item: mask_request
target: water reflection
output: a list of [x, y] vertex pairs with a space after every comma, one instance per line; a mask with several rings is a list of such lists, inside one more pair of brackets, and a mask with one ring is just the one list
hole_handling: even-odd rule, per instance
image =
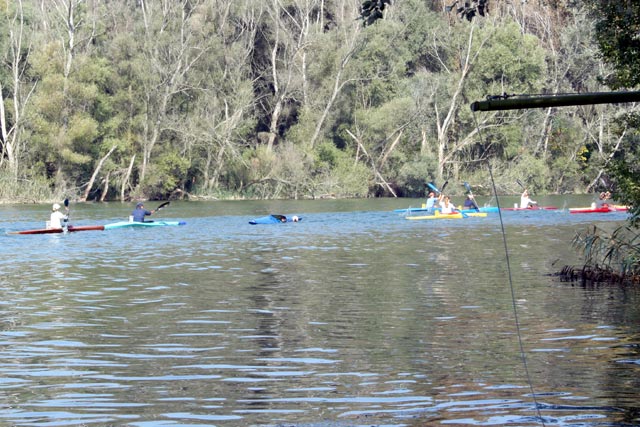
[[[200, 205], [183, 229], [114, 231], [87, 235], [7, 237], [0, 266], [5, 274], [0, 284], [0, 392], [5, 398], [0, 410], [0, 422], [9, 425], [109, 425], [156, 426], [195, 425], [417, 425], [440, 424], [495, 425], [540, 425], [519, 353], [500, 226], [492, 217], [486, 221], [439, 223], [409, 221], [388, 212], [368, 210], [364, 200], [361, 209], [306, 214], [304, 222], [282, 226], [248, 226], [246, 217], [215, 216], [215, 205]], [[583, 288], [555, 282], [547, 274], [556, 266], [576, 260], [567, 248], [575, 228], [557, 216], [541, 220], [517, 216], [506, 226], [518, 309], [534, 389], [545, 423], [559, 425], [637, 424], [640, 304], [638, 291], [613, 288]], [[305, 212], [303, 202], [291, 211]]]

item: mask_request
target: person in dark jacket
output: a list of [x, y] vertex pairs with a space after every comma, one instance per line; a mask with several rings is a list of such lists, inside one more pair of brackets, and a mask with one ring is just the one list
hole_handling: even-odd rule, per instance
[[154, 210], [150, 211], [149, 211], [144, 208], [144, 204], [141, 202], [136, 205], [136, 206], [135, 210], [131, 214], [134, 222], [145, 222], [145, 216], [149, 216], [156, 212]]
[[479, 212], [480, 210], [472, 194], [468, 194], [470, 195], [467, 195], [465, 200], [464, 202], [463, 209], [474, 209]]

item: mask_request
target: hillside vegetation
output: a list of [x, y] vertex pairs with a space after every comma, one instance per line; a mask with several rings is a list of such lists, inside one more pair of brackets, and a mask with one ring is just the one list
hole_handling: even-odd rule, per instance
[[[612, 73], [599, 56], [590, 16], [574, 1], [511, 2], [490, 0], [484, 13], [468, 19], [440, 0], [396, 0], [384, 8], [384, 18], [365, 26], [360, 18], [361, 0], [0, 0], [1, 104], [0, 201], [44, 201], [68, 196], [80, 200], [120, 200], [181, 197], [228, 198], [285, 198], [423, 196], [425, 180], [471, 182], [477, 195], [489, 191], [489, 164], [501, 193], [517, 193], [517, 179], [539, 194], [615, 190], [605, 170], [616, 152], [638, 143], [638, 137], [621, 118], [636, 110], [634, 105], [595, 105], [555, 109], [472, 113], [468, 105], [489, 95], [594, 92], [609, 90], [602, 82]], [[463, 186], [449, 184], [450, 191], [463, 193]]]

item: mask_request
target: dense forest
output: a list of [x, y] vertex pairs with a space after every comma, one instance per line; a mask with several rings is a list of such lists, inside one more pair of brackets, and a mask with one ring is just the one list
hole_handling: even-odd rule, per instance
[[[622, 118], [638, 110], [636, 105], [594, 105], [566, 108], [472, 113], [470, 104], [491, 95], [604, 92], [612, 70], [601, 58], [593, 32], [595, 22], [580, 0], [483, 1], [483, 10], [470, 11], [449, 0], [396, 0], [384, 3], [383, 19], [364, 21], [362, 0], [0, 0], [0, 52], [3, 60], [0, 69], [0, 201], [56, 201], [68, 196], [81, 200], [165, 199], [174, 197], [231, 198], [286, 198], [423, 196], [425, 180], [470, 182], [478, 195], [489, 191], [489, 164], [501, 192], [516, 193], [518, 179], [539, 194], [615, 190], [606, 170], [614, 155], [637, 143], [638, 136]], [[451, 192], [464, 192], [463, 186], [450, 185]]]

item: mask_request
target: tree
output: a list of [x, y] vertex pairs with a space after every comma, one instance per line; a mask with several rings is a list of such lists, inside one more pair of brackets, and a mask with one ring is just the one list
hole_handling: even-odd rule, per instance
[[[251, 168], [243, 158], [242, 153], [246, 148], [255, 128], [255, 102], [251, 77], [251, 66], [245, 59], [250, 57], [260, 22], [260, 10], [253, 10], [237, 0], [225, 0], [224, 7], [211, 8], [210, 13], [200, 15], [202, 28], [208, 28], [207, 43], [211, 47], [208, 54], [189, 74], [189, 80], [195, 83], [200, 82], [198, 94], [190, 99], [189, 116], [182, 129], [185, 143], [184, 152], [189, 153], [192, 163], [192, 175], [195, 182], [194, 189], [204, 193], [212, 193], [227, 189], [237, 190], [239, 186], [235, 185], [245, 170]], [[243, 22], [239, 29], [234, 27], [233, 22]]]
[[199, 20], [195, 18], [204, 0], [191, 1], [187, 0], [172, 1], [140, 1], [140, 10], [142, 19], [136, 29], [139, 40], [142, 57], [137, 59], [139, 68], [135, 76], [138, 84], [135, 90], [142, 104], [142, 109], [137, 112], [138, 133], [141, 152], [141, 164], [139, 170], [138, 193], [145, 194], [143, 186], [151, 163], [154, 150], [159, 143], [171, 139], [172, 125], [181, 121], [182, 112], [180, 106], [197, 88], [190, 85], [188, 77], [210, 50], [206, 44], [206, 32], [197, 30]]
[[640, 86], [640, 40], [637, 36], [640, 31], [640, 3], [634, 0], [620, 0], [613, 2], [605, 0], [584, 0], [590, 6], [592, 14], [596, 21], [595, 28], [595, 37], [598, 42], [603, 58], [614, 67], [614, 74], [606, 78], [607, 82], [613, 89]]
[[2, 63], [6, 64], [7, 70], [0, 71], [0, 143], [1, 147], [0, 158], [0, 167], [2, 167], [6, 158], [7, 168], [14, 182], [18, 179], [19, 162], [25, 127], [25, 110], [36, 87], [36, 81], [30, 79], [27, 72], [29, 64], [29, 57], [31, 50], [31, 36], [30, 29], [26, 23], [22, 0], [14, 2], [8, 2], [2, 9], [2, 23], [0, 27], [7, 31], [3, 45], [2, 56]]
[[[614, 67], [613, 75], [606, 76], [605, 80], [613, 89], [624, 88], [632, 88], [640, 85], [640, 40], [637, 35], [640, 31], [640, 2], [632, 0], [623, 0], [612, 2], [605, 0], [584, 0], [590, 7], [590, 11], [596, 22], [595, 27], [595, 37], [599, 45], [603, 59]], [[606, 168], [613, 180], [619, 184], [619, 198], [631, 205], [631, 222], [637, 224], [640, 220], [640, 167], [638, 161], [640, 157], [640, 146], [637, 142], [640, 129], [640, 113], [630, 113], [622, 118], [624, 133], [620, 131], [621, 145], [612, 157], [612, 161]]]

